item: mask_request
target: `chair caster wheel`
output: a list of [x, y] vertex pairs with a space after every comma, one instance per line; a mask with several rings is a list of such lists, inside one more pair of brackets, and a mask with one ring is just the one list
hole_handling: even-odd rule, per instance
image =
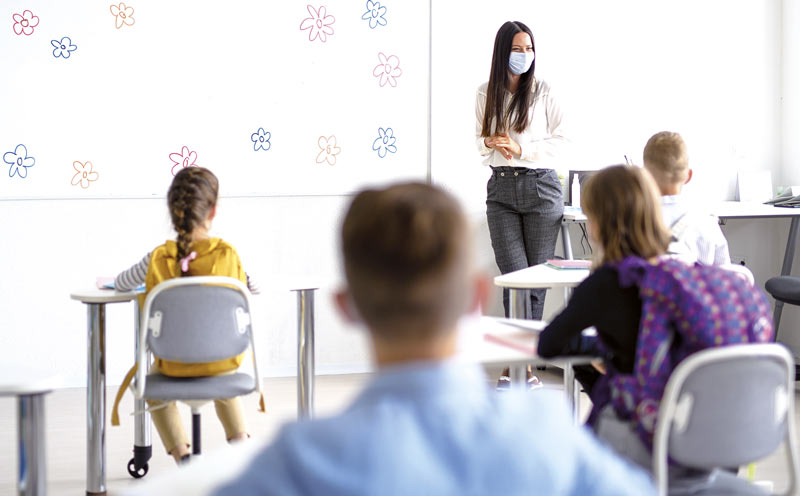
[[137, 469], [133, 457], [129, 462], [127, 468], [129, 475], [136, 479], [144, 477], [148, 473], [149, 467], [149, 463], [146, 463]]

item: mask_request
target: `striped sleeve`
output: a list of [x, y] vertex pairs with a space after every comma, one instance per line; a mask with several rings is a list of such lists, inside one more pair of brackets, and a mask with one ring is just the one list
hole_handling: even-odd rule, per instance
[[135, 289], [145, 283], [146, 277], [151, 255], [149, 252], [141, 261], [116, 276], [115, 281], [115, 289], [118, 291], [130, 291]]
[[261, 290], [261, 289], [257, 281], [248, 274], [246, 273], [247, 282], [247, 286], [249, 290], [252, 294], [260, 294]]

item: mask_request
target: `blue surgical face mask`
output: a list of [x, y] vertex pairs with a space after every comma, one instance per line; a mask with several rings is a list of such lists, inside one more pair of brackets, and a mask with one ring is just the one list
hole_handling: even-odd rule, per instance
[[509, 58], [509, 68], [512, 73], [516, 75], [521, 75], [529, 70], [534, 60], [535, 56], [534, 52], [511, 52]]

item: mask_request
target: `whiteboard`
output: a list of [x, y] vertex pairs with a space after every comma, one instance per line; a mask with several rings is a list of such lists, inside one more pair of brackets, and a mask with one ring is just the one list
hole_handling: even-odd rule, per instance
[[220, 2], [192, 0], [107, 2], [30, 0], [3, 2], [0, 39], [3, 70], [0, 87], [0, 198], [163, 197], [177, 169], [192, 164], [210, 168], [220, 178], [222, 196], [261, 196], [345, 194], [372, 183], [403, 179], [425, 179], [428, 170], [429, 2], [387, 0], [379, 2], [331, 0], [319, 3], [244, 0]]

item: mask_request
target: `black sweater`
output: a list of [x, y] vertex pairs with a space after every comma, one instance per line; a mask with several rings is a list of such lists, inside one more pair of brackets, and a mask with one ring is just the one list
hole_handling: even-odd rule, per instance
[[620, 287], [616, 268], [604, 266], [591, 273], [575, 290], [565, 309], [540, 334], [538, 348], [539, 355], [545, 357], [574, 354], [594, 354], [583, 345], [580, 334], [585, 328], [593, 326], [597, 329], [598, 336], [611, 354], [602, 358], [610, 361], [620, 373], [631, 374], [633, 370], [642, 303], [636, 286], [625, 288]]

